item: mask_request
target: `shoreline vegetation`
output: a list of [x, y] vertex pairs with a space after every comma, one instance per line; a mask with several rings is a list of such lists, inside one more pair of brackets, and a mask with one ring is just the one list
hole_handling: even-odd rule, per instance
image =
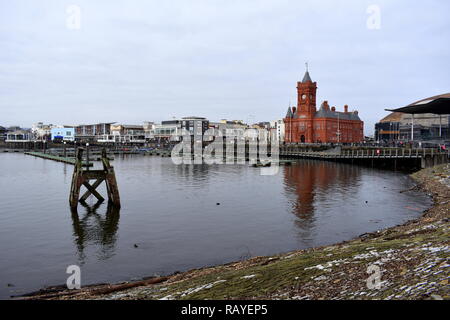
[[[163, 277], [148, 278], [144, 280], [117, 284], [100, 284], [83, 287], [79, 290], [69, 290], [64, 287], [47, 288], [15, 299], [106, 299], [110, 300], [151, 299], [292, 299], [300, 300], [319, 299], [432, 299], [436, 300], [449, 299], [450, 247], [450, 163], [421, 170], [410, 176], [417, 182], [417, 187], [431, 196], [435, 204], [418, 218], [397, 226], [361, 235], [354, 239], [331, 245], [295, 251], [267, 257], [254, 257], [244, 261], [235, 262], [223, 265], [196, 269]], [[368, 279], [373, 273], [368, 271], [368, 266], [378, 266], [381, 273], [379, 288], [368, 289]]]

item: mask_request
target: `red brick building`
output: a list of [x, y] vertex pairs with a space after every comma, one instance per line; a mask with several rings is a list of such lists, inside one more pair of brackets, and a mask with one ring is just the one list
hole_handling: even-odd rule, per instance
[[284, 121], [285, 125], [285, 142], [304, 143], [344, 143], [359, 142], [363, 140], [363, 123], [360, 119], [357, 111], [348, 112], [348, 105], [344, 105], [344, 112], [338, 112], [335, 107], [330, 107], [325, 100], [318, 111], [316, 109], [316, 99], [317, 83], [312, 81], [308, 71], [306, 71], [303, 80], [297, 83], [298, 100], [297, 107], [289, 107]]

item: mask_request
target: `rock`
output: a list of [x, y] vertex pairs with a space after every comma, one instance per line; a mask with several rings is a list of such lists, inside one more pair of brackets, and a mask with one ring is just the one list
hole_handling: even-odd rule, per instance
[[134, 244], [134, 248], [138, 248], [138, 245], [136, 244]]
[[319, 276], [313, 279], [313, 280], [318, 281], [326, 280], [329, 278], [323, 275], [321, 276]]

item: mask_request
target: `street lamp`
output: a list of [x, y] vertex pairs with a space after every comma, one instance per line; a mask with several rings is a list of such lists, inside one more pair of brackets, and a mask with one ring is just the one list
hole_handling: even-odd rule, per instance
[[86, 143], [86, 160], [87, 170], [89, 170], [89, 143]]
[[390, 140], [392, 141], [392, 122], [388, 123], [390, 124], [389, 139]]

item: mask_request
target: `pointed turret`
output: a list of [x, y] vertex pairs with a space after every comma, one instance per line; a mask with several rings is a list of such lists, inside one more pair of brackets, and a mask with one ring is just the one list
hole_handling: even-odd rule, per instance
[[288, 112], [287, 110], [286, 118], [292, 118], [293, 116], [293, 114], [291, 110], [291, 107], [288, 107]]
[[309, 76], [308, 62], [305, 63], [306, 69], [306, 71], [302, 81], [302, 83], [311, 82], [312, 82], [310, 75]]
[[308, 71], [306, 71], [302, 81], [303, 82], [301, 83], [312, 82], [311, 78]]

